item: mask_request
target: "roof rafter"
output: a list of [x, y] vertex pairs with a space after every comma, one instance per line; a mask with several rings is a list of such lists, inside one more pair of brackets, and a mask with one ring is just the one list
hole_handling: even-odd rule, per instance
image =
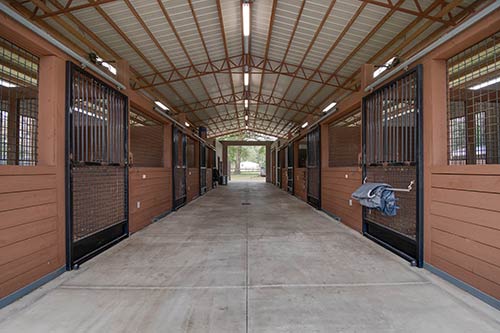
[[[139, 78], [152, 82], [145, 85], [134, 85], [132, 88], [136, 90], [152, 87], [199, 77], [206, 75], [210, 75], [220, 73], [230, 73], [235, 69], [243, 69], [245, 62], [245, 55], [239, 55], [226, 58], [177, 68], [175, 67], [169, 70], [145, 75]], [[345, 81], [346, 77], [340, 75], [336, 75], [332, 77], [332, 73], [288, 63], [283, 61], [279, 61], [265, 58], [260, 56], [250, 55], [248, 58], [250, 68], [255, 71], [270, 74], [278, 74], [330, 86], [347, 90], [354, 90], [344, 86], [340, 82]]]
[[[38, 20], [44, 19], [46, 18], [56, 16], [74, 11], [93, 7], [112, 2], [117, 0], [93, 0], [92, 2], [76, 5], [71, 6], [74, 0], [68, 0], [62, 8], [52, 11], [45, 12], [44, 9], [45, 14], [41, 15], [36, 15], [36, 10], [31, 19]], [[31, 1], [38, 7], [37, 1], [29, 0]]]
[[[406, 34], [424, 19], [421, 17], [417, 17], [387, 44], [389, 46], [394, 46], [400, 39], [401, 42], [395, 49], [391, 50], [392, 54], [397, 54], [415, 38], [431, 26], [433, 22], [429, 21], [427, 22], [409, 36]], [[387, 47], [380, 50], [366, 62], [368, 63], [372, 63], [378, 59], [382, 55], [389, 49]], [[442, 0], [436, 0], [427, 7], [424, 12], [429, 13], [442, 4]], [[328, 102], [335, 99], [338, 95], [339, 91], [335, 91], [319, 103], [320, 106], [324, 105]], [[460, 1], [455, 1], [445, 9], [441, 11], [442, 15], [445, 15], [454, 8], [457, 7]], [[471, 9], [478, 5], [475, 2], [473, 6], [465, 8], [461, 13], [456, 15], [455, 19], [462, 17], [471, 11]], [[352, 74], [352, 75], [346, 82], [352, 81], [359, 72], [359, 70]], [[446, 25], [437, 30], [441, 31], [448, 28]]]
[[176, 107], [179, 111], [188, 113], [195, 112], [210, 108], [213, 108], [217, 106], [230, 105], [237, 105], [245, 99], [255, 102], [280, 107], [298, 112], [308, 113], [308, 109], [310, 113], [314, 108], [311, 106], [306, 106], [295, 101], [292, 101], [274, 96], [261, 93], [252, 93], [250, 90], [246, 96], [244, 91], [240, 91], [235, 94], [228, 94], [214, 98], [210, 98], [185, 105], [181, 105]]
[[418, 0], [413, 0], [417, 7], [417, 11], [409, 9], [403, 7], [399, 7], [393, 4], [392, 1], [385, 2], [374, 0], [358, 0], [360, 1], [374, 5], [405, 13], [422, 18], [441, 23], [448, 26], [452, 26], [456, 24], [453, 20], [444, 20], [443, 18], [444, 16], [435, 15], [435, 16], [423, 11], [421, 6]]

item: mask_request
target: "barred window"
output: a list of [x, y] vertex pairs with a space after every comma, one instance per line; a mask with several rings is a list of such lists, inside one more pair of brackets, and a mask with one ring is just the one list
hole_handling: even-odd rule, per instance
[[139, 167], [163, 167], [163, 144], [164, 138], [163, 125], [157, 121], [136, 109], [131, 108], [130, 115], [130, 149], [132, 156], [132, 165]]
[[471, 47], [451, 58], [447, 61], [448, 81], [448, 160], [449, 164], [500, 164], [500, 106], [499, 102], [500, 92], [500, 32], [496, 34]]
[[0, 165], [36, 165], [37, 161], [38, 107], [38, 74], [39, 58], [4, 39], [0, 38]]
[[330, 124], [328, 130], [329, 152], [329, 167], [344, 167], [357, 166], [359, 154], [361, 153], [361, 110], [356, 110], [356, 111]]

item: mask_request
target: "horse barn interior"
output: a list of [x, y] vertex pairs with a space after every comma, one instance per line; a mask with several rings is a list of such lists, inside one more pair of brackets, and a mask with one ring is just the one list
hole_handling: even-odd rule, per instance
[[[0, 0], [0, 332], [500, 332], [500, 0]], [[258, 146], [265, 150], [265, 162], [256, 181], [232, 181], [228, 150], [232, 147]]]

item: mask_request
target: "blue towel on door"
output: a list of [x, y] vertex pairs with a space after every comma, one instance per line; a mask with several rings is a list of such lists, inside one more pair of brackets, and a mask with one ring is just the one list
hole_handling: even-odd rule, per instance
[[384, 215], [389, 216], [396, 216], [399, 208], [396, 204], [397, 199], [396, 198], [393, 191], [388, 189], [393, 187], [384, 183], [365, 183], [358, 188], [353, 194], [352, 192], [352, 198], [358, 201], [362, 205], [366, 207], [371, 209], [375, 209], [379, 211]]

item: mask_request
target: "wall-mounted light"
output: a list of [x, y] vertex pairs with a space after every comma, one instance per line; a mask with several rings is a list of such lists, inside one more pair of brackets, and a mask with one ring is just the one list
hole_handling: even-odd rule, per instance
[[190, 124], [187, 122], [186, 122], [183, 124], [187, 127], [190, 127]]
[[335, 102], [330, 103], [327, 107], [324, 108], [322, 112], [326, 113], [327, 112], [332, 109], [332, 108], [336, 106], [337, 103]]
[[159, 101], [155, 101], [155, 104], [159, 107], [164, 111], [168, 111], [169, 109], [168, 107], [163, 104], [163, 103]]
[[245, 36], [249, 36], [250, 34], [250, 4], [248, 3], [244, 3], [242, 4], [243, 20], [243, 35]]
[[305, 128], [309, 125], [308, 122], [306, 122], [302, 124], [301, 127], [301, 128]]
[[399, 64], [399, 57], [395, 56], [384, 63], [384, 65], [379, 66], [379, 68], [373, 72], [373, 78], [375, 78], [387, 70]]

